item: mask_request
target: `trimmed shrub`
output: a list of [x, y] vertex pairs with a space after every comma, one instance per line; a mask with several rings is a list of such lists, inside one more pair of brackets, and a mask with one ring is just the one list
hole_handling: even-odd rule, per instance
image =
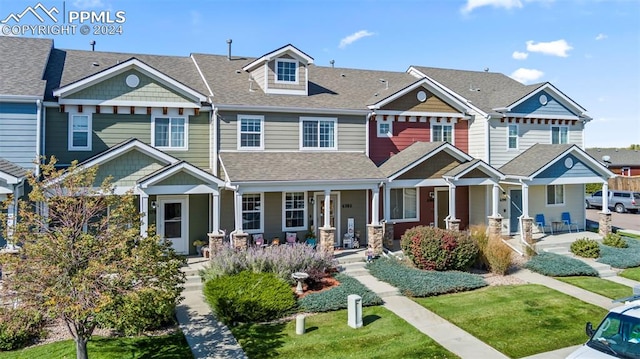
[[495, 238], [491, 238], [488, 243], [485, 255], [489, 264], [489, 268], [492, 273], [501, 275], [505, 275], [510, 267], [512, 262], [512, 250], [500, 239]]
[[293, 285], [296, 281], [291, 277], [291, 273], [303, 271], [309, 274], [309, 281], [317, 281], [324, 277], [333, 266], [333, 260], [332, 255], [322, 251], [317, 251], [304, 244], [272, 246], [265, 248], [249, 248], [245, 250], [237, 250], [228, 246], [222, 248], [212, 256], [209, 266], [200, 273], [205, 281], [223, 276], [237, 274], [243, 271], [252, 271], [256, 273], [273, 273], [279, 278]]
[[489, 269], [489, 262], [486, 255], [487, 250], [487, 246], [489, 242], [489, 236], [487, 231], [487, 227], [483, 225], [471, 225], [470, 228], [470, 236], [475, 242], [478, 248], [478, 255], [476, 261], [475, 266], [480, 269]]
[[603, 244], [610, 247], [621, 248], [627, 248], [628, 246], [627, 242], [623, 239], [621, 235], [613, 233], [609, 233], [608, 235], [603, 238], [603, 240], [602, 244]]
[[640, 266], [640, 241], [629, 238], [623, 238], [626, 242], [628, 246], [627, 248], [618, 248], [602, 245], [600, 248], [600, 257], [596, 261], [610, 265], [613, 267], [622, 269]]
[[569, 276], [598, 276], [598, 272], [592, 267], [578, 259], [565, 256], [553, 253], [543, 252], [538, 255], [533, 257], [525, 263], [524, 267], [532, 271], [548, 276], [564, 277]]
[[256, 273], [249, 271], [244, 271], [237, 274], [218, 277], [207, 281], [204, 286], [204, 295], [219, 320], [228, 325], [240, 322], [259, 322], [273, 320], [284, 316], [292, 311], [296, 305], [295, 296], [288, 283], [278, 278], [273, 273]]
[[486, 286], [487, 284], [481, 276], [473, 274], [457, 271], [437, 272], [439, 271], [427, 271], [409, 267], [402, 263], [394, 259], [386, 258], [381, 258], [366, 265], [370, 273], [377, 278], [390, 284], [398, 288], [404, 295], [416, 297], [423, 297], [449, 293], [467, 291]]
[[383, 302], [381, 298], [357, 280], [344, 274], [336, 274], [335, 279], [339, 281], [340, 285], [321, 292], [309, 294], [298, 300], [299, 308], [305, 311], [316, 312], [325, 312], [338, 310], [347, 308], [347, 297], [352, 294], [356, 294], [362, 297], [362, 306], [370, 306], [381, 305]]
[[590, 239], [586, 238], [582, 238], [573, 242], [570, 246], [570, 251], [574, 254], [581, 257], [590, 258], [598, 258], [600, 254], [600, 248], [597, 241]]
[[34, 340], [42, 338], [45, 334], [44, 329], [45, 322], [41, 313], [34, 309], [25, 308], [9, 309], [0, 307], [0, 351], [6, 351], [18, 349], [26, 346], [32, 344]]
[[444, 230], [439, 228], [423, 226], [417, 226], [406, 231], [401, 240], [401, 246], [406, 256], [420, 269], [441, 271], [454, 270], [466, 270], [473, 264], [477, 257], [478, 253], [478, 247], [474, 240], [465, 232]]

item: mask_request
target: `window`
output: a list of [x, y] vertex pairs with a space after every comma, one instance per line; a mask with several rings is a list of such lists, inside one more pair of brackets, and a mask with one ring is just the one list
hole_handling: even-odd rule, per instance
[[264, 148], [263, 135], [263, 129], [264, 117], [260, 116], [238, 115], [238, 149], [251, 149], [260, 150]]
[[564, 189], [563, 185], [548, 185], [547, 188], [547, 205], [560, 205], [564, 204]]
[[518, 126], [514, 124], [510, 125], [508, 125], [508, 149], [517, 149], [518, 147]]
[[305, 192], [287, 192], [283, 194], [284, 196], [284, 231], [291, 230], [305, 230], [306, 228], [305, 217], [306, 196]]
[[432, 142], [448, 142], [453, 144], [453, 126], [447, 125], [435, 124], [431, 126]]
[[560, 126], [553, 126], [551, 127], [552, 137], [552, 144], [567, 144], [568, 142], [568, 127]]
[[417, 188], [400, 188], [398, 189], [391, 189], [390, 192], [391, 219], [398, 220], [418, 220], [417, 209]]
[[392, 137], [392, 122], [383, 120], [377, 122], [377, 137]]
[[293, 60], [280, 59], [276, 61], [276, 82], [295, 83], [297, 82], [297, 61]]
[[252, 194], [242, 194], [242, 219], [243, 223], [242, 225], [244, 230], [255, 232], [260, 232], [262, 227], [262, 195], [259, 193]]
[[624, 176], [631, 176], [631, 168], [629, 167], [622, 167], [621, 170], [621, 175]]
[[336, 143], [337, 131], [336, 119], [305, 118], [301, 118], [301, 149], [310, 149], [333, 150], [337, 149]]
[[187, 149], [186, 139], [187, 127], [187, 122], [185, 118], [175, 117], [154, 117], [153, 132], [153, 140], [154, 146], [158, 148], [181, 149]]
[[92, 127], [92, 122], [91, 115], [85, 115], [69, 114], [69, 132], [68, 136], [69, 140], [68, 146], [68, 150], [81, 150], [90, 151], [92, 147], [91, 139]]

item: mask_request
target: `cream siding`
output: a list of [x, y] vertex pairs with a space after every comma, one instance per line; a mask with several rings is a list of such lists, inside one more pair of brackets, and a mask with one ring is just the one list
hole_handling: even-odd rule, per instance
[[486, 225], [487, 223], [486, 203], [487, 197], [487, 186], [469, 186], [469, 225]]
[[481, 159], [486, 162], [489, 162], [488, 155], [486, 149], [486, 141], [487, 131], [486, 129], [487, 119], [479, 115], [475, 115], [473, 119], [469, 121], [468, 140], [468, 147], [469, 155], [475, 158]]

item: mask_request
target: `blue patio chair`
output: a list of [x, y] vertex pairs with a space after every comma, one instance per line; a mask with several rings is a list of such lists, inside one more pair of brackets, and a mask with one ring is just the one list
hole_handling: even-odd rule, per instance
[[578, 224], [571, 221], [571, 217], [569, 212], [564, 212], [561, 214], [561, 218], [563, 225], [568, 227], [570, 234], [571, 232], [571, 226], [574, 226], [577, 232], [579, 231], [578, 226]]
[[545, 227], [548, 227], [552, 235], [553, 233], [554, 235], [553, 228], [550, 224], [548, 226], [546, 223], [545, 218], [543, 214], [536, 214], [535, 217], [535, 222], [541, 232], [546, 234]]

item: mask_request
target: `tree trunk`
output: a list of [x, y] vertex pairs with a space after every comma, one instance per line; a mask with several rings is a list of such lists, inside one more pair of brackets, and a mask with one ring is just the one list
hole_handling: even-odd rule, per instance
[[76, 345], [76, 358], [79, 359], [88, 359], [87, 346], [88, 339], [78, 337], [75, 339]]

